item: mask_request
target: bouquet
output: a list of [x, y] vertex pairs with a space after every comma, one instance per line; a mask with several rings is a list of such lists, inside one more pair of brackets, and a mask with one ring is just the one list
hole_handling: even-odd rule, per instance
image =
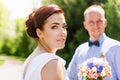
[[111, 77], [110, 78], [112, 77], [111, 70], [111, 68], [108, 63], [106, 59], [102, 58], [98, 58], [92, 57], [94, 58], [91, 58], [87, 60], [84, 62], [83, 63], [79, 68], [79, 71], [78, 76], [82, 76], [84, 79], [89, 80], [104, 80], [106, 76], [107, 77]]

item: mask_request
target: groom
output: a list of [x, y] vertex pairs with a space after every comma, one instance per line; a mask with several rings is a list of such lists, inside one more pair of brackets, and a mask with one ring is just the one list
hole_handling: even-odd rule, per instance
[[[85, 10], [84, 15], [84, 20], [83, 25], [84, 23], [84, 28], [87, 30], [90, 37], [88, 42], [84, 43], [77, 48], [69, 65], [67, 70], [68, 74], [70, 80], [78, 80], [78, 67], [79, 67], [78, 65], [82, 64], [84, 61], [92, 57], [98, 57], [96, 58], [100, 57], [100, 56], [102, 52], [104, 56], [105, 55], [106, 58], [110, 65], [112, 69], [112, 78], [108, 78], [108, 77], [104, 80], [120, 80], [120, 42], [117, 41], [108, 37], [109, 36], [106, 36], [105, 32], [104, 32], [107, 25], [107, 20], [105, 18], [105, 13], [103, 8], [99, 5], [93, 5], [89, 7]], [[79, 77], [80, 80], [82, 80], [82, 77]]]

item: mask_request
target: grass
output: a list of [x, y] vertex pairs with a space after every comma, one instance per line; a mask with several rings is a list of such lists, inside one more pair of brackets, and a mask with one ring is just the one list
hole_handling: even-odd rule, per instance
[[[4, 54], [0, 54], [0, 56], [7, 56], [21, 61], [24, 62], [26, 58], [17, 56], [9, 55]], [[1, 63], [3, 62], [2, 60]]]
[[9, 56], [12, 58], [18, 59], [19, 60], [23, 62], [24, 62], [26, 58], [15, 56]]
[[4, 60], [0, 59], [0, 66], [1, 66], [6, 62]]

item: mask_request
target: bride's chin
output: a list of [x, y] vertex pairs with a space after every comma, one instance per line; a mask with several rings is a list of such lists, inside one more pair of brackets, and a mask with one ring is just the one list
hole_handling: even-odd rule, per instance
[[62, 49], [66, 46], [62, 46], [60, 47], [58, 48], [61, 49]]

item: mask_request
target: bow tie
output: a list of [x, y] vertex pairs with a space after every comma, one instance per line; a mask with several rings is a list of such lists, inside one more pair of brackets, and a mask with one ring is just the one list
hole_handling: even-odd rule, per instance
[[94, 45], [99, 47], [100, 46], [99, 41], [91, 42], [89, 39], [88, 43], [89, 41], [89, 46], [93, 46]]

